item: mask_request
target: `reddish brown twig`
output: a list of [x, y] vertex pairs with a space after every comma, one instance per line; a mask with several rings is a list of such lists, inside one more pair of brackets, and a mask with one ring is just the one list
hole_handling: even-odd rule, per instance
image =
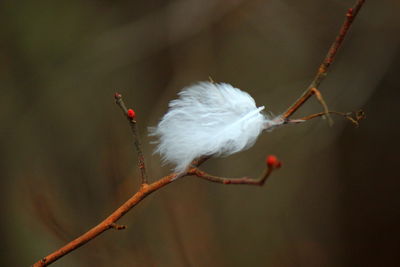
[[216, 176], [207, 173], [197, 168], [192, 168], [188, 171], [188, 175], [192, 175], [202, 179], [208, 180], [208, 181], [222, 184], [227, 185], [253, 185], [262, 186], [270, 175], [276, 168], [271, 167], [267, 167], [263, 172], [259, 179], [255, 179], [247, 177], [237, 178], [228, 178]]
[[[109, 216], [99, 224], [66, 245], [38, 261], [32, 266], [46, 266], [52, 263], [90, 241], [107, 230], [112, 229], [118, 229], [122, 227], [115, 223], [125, 214], [149, 195], [154, 192], [172, 182], [178, 175], [173, 173], [158, 180], [158, 181], [148, 184], [145, 170], [144, 159], [140, 146], [140, 143], [137, 135], [136, 122], [133, 117], [128, 117], [128, 111], [123, 102], [119, 93], [115, 95], [117, 104], [119, 105], [128, 119], [135, 139], [135, 146], [138, 152], [138, 164], [141, 171], [142, 179], [142, 185], [136, 193]], [[317, 89], [327, 73], [329, 67], [333, 61], [337, 52], [343, 41], [354, 19], [366, 0], [357, 0], [356, 4], [353, 8], [349, 9], [345, 21], [340, 30], [339, 34], [330, 49], [325, 59], [321, 65], [314, 79], [309, 87], [303, 94], [282, 116], [283, 120], [288, 120], [290, 116], [294, 113], [316, 92], [313, 88]], [[209, 175], [195, 168], [208, 159], [207, 157], [192, 163], [195, 167], [190, 169], [188, 173], [181, 174], [180, 176], [195, 175], [201, 178], [214, 182], [225, 184], [239, 184], [262, 185], [272, 172], [273, 168], [269, 167], [260, 179], [243, 178], [235, 179], [226, 178]], [[321, 115], [311, 115], [308, 119], [326, 114], [324, 111]]]
[[143, 184], [147, 184], [147, 177], [145, 165], [144, 156], [141, 147], [140, 139], [138, 133], [137, 127], [137, 123], [134, 116], [129, 116], [129, 112], [125, 105], [125, 104], [120, 93], [115, 93], [114, 98], [115, 96], [116, 103], [121, 109], [123, 113], [126, 117], [129, 122], [134, 139], [134, 145], [137, 152], [138, 164], [141, 174], [141, 183]]
[[345, 20], [339, 31], [339, 33], [330, 48], [325, 58], [321, 64], [318, 70], [316, 75], [307, 89], [301, 96], [300, 98], [295, 101], [282, 116], [284, 119], [288, 119], [292, 115], [313, 95], [314, 95], [319, 86], [326, 76], [330, 66], [334, 60], [338, 50], [341, 46], [349, 29], [358, 13], [361, 8], [365, 2], [365, 0], [358, 0], [353, 8], [348, 9]]

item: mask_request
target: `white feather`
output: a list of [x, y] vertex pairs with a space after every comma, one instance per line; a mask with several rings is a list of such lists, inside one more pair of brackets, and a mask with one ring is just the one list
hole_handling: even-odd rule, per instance
[[226, 156], [250, 148], [263, 130], [283, 123], [278, 120], [272, 120], [266, 115], [261, 112], [265, 107], [257, 107], [253, 98], [247, 93], [231, 86], [230, 84], [222, 83], [201, 82], [185, 88], [179, 94], [179, 98], [170, 102], [168, 111], [161, 120], [157, 127], [149, 128], [151, 136], [159, 136], [158, 145], [154, 153], [159, 153], [164, 161], [175, 165], [174, 172], [181, 173], [185, 171], [193, 160], [202, 156]]

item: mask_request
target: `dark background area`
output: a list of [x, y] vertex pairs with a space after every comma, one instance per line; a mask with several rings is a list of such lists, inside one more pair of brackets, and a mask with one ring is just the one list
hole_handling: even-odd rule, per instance
[[[129, 127], [112, 97], [116, 90], [123, 94], [126, 103], [136, 111], [150, 180], [154, 181], [168, 173], [171, 166], [162, 166], [147, 135], [147, 127], [155, 125], [167, 109], [167, 105], [183, 87], [211, 77], [218, 82], [227, 82], [250, 93], [258, 104], [275, 114], [283, 112], [307, 87], [343, 21], [346, 10], [354, 4], [354, 0], [282, 0], [252, 1], [248, 0], [128, 1], [85, 0], [53, 1], [3, 0], [0, 4], [0, 121], [0, 209], [0, 266], [27, 266], [78, 236], [102, 220], [137, 190], [139, 177]], [[263, 170], [265, 155], [275, 154], [283, 161], [283, 167], [262, 187], [216, 185], [193, 177], [186, 177], [156, 192], [127, 214], [119, 223], [129, 226], [125, 231], [109, 231], [55, 263], [54, 266], [221, 266], [399, 266], [400, 210], [398, 167], [400, 163], [399, 149], [400, 123], [396, 108], [400, 97], [398, 73], [400, 62], [400, 2], [396, 0], [367, 1], [355, 22], [327, 78], [320, 88], [330, 108], [339, 111], [365, 110], [367, 117], [358, 128], [341, 117], [334, 117], [335, 123], [331, 128], [323, 118], [302, 124], [284, 127], [262, 135], [252, 149], [229, 157], [209, 160], [202, 168], [208, 172], [227, 177], [256, 176]], [[299, 116], [321, 111], [321, 105], [312, 98], [299, 112]]]

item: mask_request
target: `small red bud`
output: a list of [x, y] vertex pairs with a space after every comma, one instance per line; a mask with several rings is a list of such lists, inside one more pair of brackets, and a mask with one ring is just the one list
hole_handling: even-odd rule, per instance
[[348, 17], [352, 17], [353, 15], [353, 9], [351, 8], [349, 8], [347, 13], [346, 16]]
[[275, 166], [275, 168], [278, 168], [276, 169], [281, 168], [282, 164], [281, 160], [280, 162], [279, 160]]
[[269, 155], [266, 159], [266, 161], [267, 165], [271, 168], [280, 168], [282, 164], [281, 163], [277, 158], [277, 157], [273, 155]]
[[128, 117], [132, 119], [134, 119], [136, 116], [136, 114], [134, 110], [132, 109], [128, 109], [127, 114]]
[[119, 93], [117, 91], [114, 95], [115, 99], [117, 100], [121, 98], [123, 96]]

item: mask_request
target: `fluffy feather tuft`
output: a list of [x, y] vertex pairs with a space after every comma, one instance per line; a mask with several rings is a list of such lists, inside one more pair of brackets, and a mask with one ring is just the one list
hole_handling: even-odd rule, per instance
[[254, 100], [249, 94], [226, 83], [199, 82], [182, 90], [179, 94], [179, 98], [170, 102], [168, 111], [156, 127], [149, 128], [150, 136], [155, 136], [159, 138], [155, 152], [160, 154], [164, 162], [175, 164], [174, 172], [181, 173], [186, 171], [192, 161], [202, 156], [227, 156], [249, 148], [254, 145], [257, 138], [264, 129], [270, 129], [275, 126], [282, 123], [277, 120], [272, 120], [266, 115], [261, 112], [265, 107], [257, 107]]

